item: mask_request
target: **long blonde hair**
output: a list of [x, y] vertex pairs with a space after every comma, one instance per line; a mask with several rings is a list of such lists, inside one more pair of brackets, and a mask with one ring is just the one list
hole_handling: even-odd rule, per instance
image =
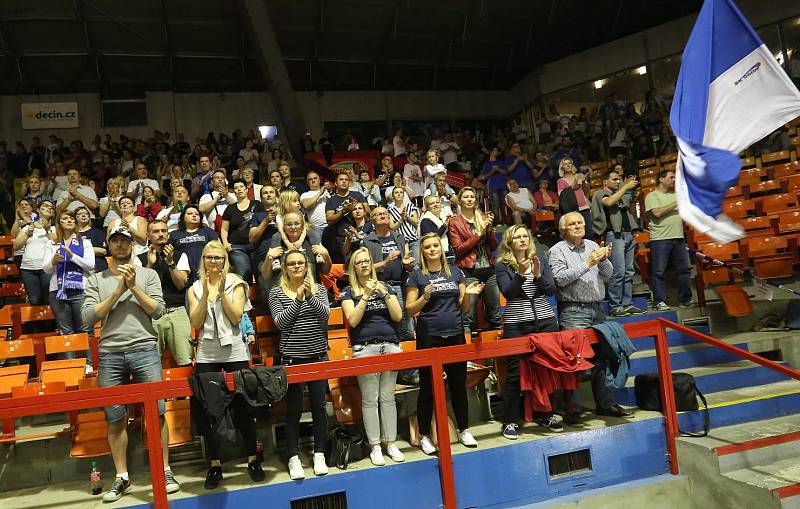
[[[290, 189], [284, 189], [280, 191], [278, 199], [279, 207], [279, 212], [282, 217], [289, 212], [298, 212], [289, 209], [290, 205], [293, 201], [299, 201], [300, 198], [298, 193], [294, 190]], [[300, 213], [302, 213], [302, 203], [300, 206]]]
[[472, 192], [475, 196], [476, 200], [474, 208], [474, 219], [473, 219], [476, 229], [478, 236], [483, 236], [487, 226], [487, 222], [484, 218], [479, 206], [477, 199], [477, 194], [474, 188], [468, 186], [463, 188], [459, 191], [458, 195], [459, 205], [461, 200], [464, 193], [468, 192]]
[[529, 245], [525, 255], [525, 259], [530, 259], [535, 255], [536, 250], [533, 238], [530, 231], [524, 224], [516, 224], [511, 226], [504, 232], [502, 241], [499, 252], [499, 261], [511, 267], [515, 270], [519, 269], [512, 245], [513, 238], [517, 231], [523, 230], [528, 234], [529, 240]]
[[422, 236], [420, 240], [420, 264], [422, 272], [427, 276], [431, 273], [427, 265], [427, 260], [422, 252], [423, 244], [430, 239], [435, 239], [439, 241], [441, 251], [440, 253], [442, 268], [449, 278], [451, 276], [451, 272], [444, 250], [441, 246], [442, 241], [440, 236], [435, 232], [431, 232]]
[[[227, 250], [224, 247], [221, 241], [217, 240], [212, 240], [204, 246], [201, 255], [201, 262], [198, 271], [200, 281], [205, 280], [208, 276], [205, 266], [206, 261], [205, 257], [207, 253], [212, 250], [217, 250], [221, 252], [224, 258], [223, 267], [220, 273], [221, 280], [226, 280], [230, 270], [230, 262]], [[216, 286], [211, 286], [209, 289], [209, 300], [216, 300], [218, 290]]]
[[364, 288], [359, 280], [358, 274], [356, 270], [356, 257], [360, 254], [366, 254], [370, 262], [370, 272], [369, 279], [378, 280], [374, 266], [374, 262], [367, 247], [361, 247], [352, 253], [348, 265], [348, 270], [350, 286], [354, 295], [360, 295], [364, 293]]
[[305, 262], [306, 270], [304, 282], [309, 282], [314, 290], [315, 292], [317, 287], [311, 274], [311, 268], [307, 257], [304, 251], [297, 249], [290, 249], [282, 256], [281, 271], [279, 285], [286, 293], [287, 290], [294, 291], [289, 286], [289, 278], [286, 263], [289, 255], [296, 254], [302, 255]]

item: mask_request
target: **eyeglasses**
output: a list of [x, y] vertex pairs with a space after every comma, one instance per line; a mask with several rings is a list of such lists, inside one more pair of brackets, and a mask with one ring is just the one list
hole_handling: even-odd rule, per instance
[[355, 262], [355, 265], [367, 265], [371, 264], [371, 261], [368, 259], [367, 259]]
[[222, 256], [214, 256], [206, 255], [208, 256], [204, 256], [205, 261], [218, 262], [223, 262], [226, 258]]
[[286, 262], [285, 266], [286, 265], [288, 267], [297, 267], [304, 266], [306, 265], [306, 261], [294, 261], [292, 262]]

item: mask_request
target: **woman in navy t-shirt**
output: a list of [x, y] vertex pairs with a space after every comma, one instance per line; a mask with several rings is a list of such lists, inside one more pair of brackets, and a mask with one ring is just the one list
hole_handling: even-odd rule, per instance
[[[465, 339], [461, 313], [470, 308], [472, 298], [483, 290], [484, 284], [474, 282], [467, 286], [464, 275], [458, 267], [448, 265], [439, 235], [435, 233], [427, 233], [420, 240], [421, 266], [410, 275], [407, 282], [406, 309], [409, 317], [418, 313], [416, 333], [418, 350], [429, 348], [465, 344]], [[477, 443], [468, 429], [468, 409], [466, 387], [467, 362], [460, 362], [445, 365], [451, 400], [459, 431], [459, 442], [468, 447], [476, 447]], [[435, 453], [436, 449], [429, 437], [433, 408], [432, 377], [430, 368], [420, 368], [420, 388], [417, 412], [421, 448], [426, 455]]]
[[[354, 358], [400, 352], [398, 326], [403, 314], [402, 309], [392, 287], [378, 280], [371, 255], [366, 247], [361, 247], [352, 254], [348, 267], [351, 285], [345, 288], [340, 295], [342, 311], [349, 327], [349, 334]], [[374, 465], [385, 465], [381, 447], [381, 435], [385, 439], [387, 454], [396, 462], [404, 462], [404, 456], [395, 443], [397, 432], [397, 416], [394, 396], [397, 371], [364, 374], [357, 377], [362, 396], [362, 411], [365, 430], [371, 450], [370, 459]]]

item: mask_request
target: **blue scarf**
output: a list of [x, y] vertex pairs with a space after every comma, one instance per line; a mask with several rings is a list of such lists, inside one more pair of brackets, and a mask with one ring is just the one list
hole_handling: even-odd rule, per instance
[[[70, 256], [66, 251], [64, 241], [59, 244], [58, 251], [65, 259], [58, 263], [56, 268], [57, 282], [57, 299], [62, 300], [68, 299], [66, 290], [71, 289], [77, 289], [81, 290], [84, 288], [83, 277], [83, 270], [76, 264], [70, 260]], [[74, 255], [82, 258], [84, 254], [84, 248], [81, 236], [77, 235], [69, 242], [69, 247]]]

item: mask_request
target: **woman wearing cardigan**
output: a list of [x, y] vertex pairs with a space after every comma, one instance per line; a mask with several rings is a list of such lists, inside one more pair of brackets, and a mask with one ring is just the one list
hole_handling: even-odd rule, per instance
[[[455, 262], [464, 274], [468, 283], [479, 282], [485, 285], [483, 300], [490, 329], [499, 329], [501, 321], [497, 280], [493, 270], [494, 262], [493, 253], [498, 243], [492, 222], [494, 217], [491, 213], [484, 215], [477, 209], [477, 199], [475, 191], [470, 187], [463, 187], [459, 194], [460, 213], [452, 217], [448, 223], [448, 238], [456, 257]], [[464, 314], [464, 332], [476, 332], [475, 315], [477, 302], [473, 301]]]
[[[284, 255], [279, 284], [271, 289], [269, 295], [269, 306], [276, 326], [280, 331], [279, 348], [282, 365], [292, 365], [326, 361], [328, 357], [327, 326], [330, 309], [325, 289], [313, 281], [306, 254], [299, 250], [290, 250]], [[286, 400], [286, 412], [285, 423], [289, 473], [292, 480], [304, 479], [305, 475], [299, 456], [298, 440], [305, 382], [289, 384]], [[328, 389], [327, 380], [316, 380], [308, 382], [309, 398], [313, 421], [314, 449], [313, 465], [315, 475], [326, 475], [328, 471], [324, 454], [327, 436], [327, 416], [325, 406], [325, 395]]]
[[[343, 290], [340, 297], [342, 310], [349, 327], [349, 335], [354, 358], [400, 352], [398, 326], [403, 314], [399, 301], [392, 287], [378, 280], [373, 261], [368, 248], [362, 246], [352, 254], [348, 267], [350, 285]], [[385, 465], [381, 448], [381, 438], [385, 439], [387, 453], [394, 462], [404, 462], [404, 456], [395, 443], [397, 432], [397, 416], [395, 402], [396, 371], [386, 371], [379, 373], [369, 373], [357, 377], [362, 397], [362, 410], [364, 426], [368, 442], [371, 448], [370, 459], [374, 465]]]
[[[498, 285], [507, 302], [503, 317], [503, 338], [514, 338], [542, 332], [557, 332], [559, 327], [555, 312], [546, 297], [555, 294], [556, 287], [544, 252], [537, 255], [533, 239], [528, 229], [523, 225], [513, 225], [507, 229], [500, 248], [499, 261], [495, 268]], [[502, 432], [507, 439], [514, 440], [518, 438], [521, 417], [519, 412], [521, 395], [520, 384], [519, 359], [515, 356], [506, 357], [507, 373], [503, 393], [503, 403]], [[552, 431], [563, 431], [563, 425], [553, 417], [552, 411], [538, 414], [536, 423]]]
[[[247, 286], [240, 276], [230, 273], [230, 265], [228, 252], [219, 240], [210, 241], [203, 249], [198, 281], [193, 283], [187, 295], [191, 326], [201, 331], [196, 357], [196, 374], [221, 371], [232, 372], [249, 368], [249, 351], [241, 336], [240, 323], [245, 310]], [[248, 473], [254, 482], [262, 481], [266, 477], [257, 456], [257, 436], [252, 408], [241, 395], [236, 394], [231, 404], [235, 426], [242, 434], [248, 459]], [[205, 437], [211, 462], [204, 485], [206, 489], [216, 488], [223, 477], [221, 464], [220, 437], [213, 432]]]

